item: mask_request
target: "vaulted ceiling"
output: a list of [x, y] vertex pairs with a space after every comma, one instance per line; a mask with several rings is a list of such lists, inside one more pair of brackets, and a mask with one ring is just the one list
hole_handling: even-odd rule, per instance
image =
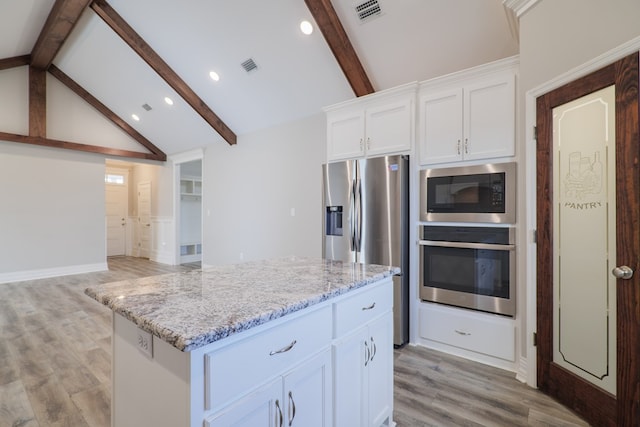
[[[109, 118], [145, 154], [136, 156], [162, 160], [165, 153], [169, 155], [212, 144], [234, 144], [237, 136], [316, 114], [325, 106], [412, 81], [424, 80], [519, 53], [514, 18], [501, 0], [296, 0], [47, 0], [0, 1], [0, 90], [4, 73], [15, 67], [29, 68], [31, 83], [29, 137], [21, 139], [0, 128], [0, 139], [34, 143], [51, 140], [33, 109], [44, 100], [45, 83], [40, 71], [46, 70], [71, 91]], [[51, 28], [51, 17], [63, 3], [66, 11], [81, 10], [77, 24], [58, 14], [57, 27]], [[87, 136], [71, 141], [55, 141], [51, 145], [72, 148], [100, 145]], [[361, 20], [355, 10], [359, 3], [380, 8], [380, 12]], [[310, 20], [316, 29], [310, 36], [303, 35], [298, 27], [301, 20]], [[129, 150], [102, 151], [126, 157], [137, 157]], [[258, 68], [247, 72], [242, 64], [249, 60]], [[67, 27], [72, 30], [67, 39], [59, 39]], [[214, 70], [221, 78], [215, 82], [208, 74]], [[173, 105], [165, 104], [164, 97], [173, 99]], [[49, 36], [37, 41], [41, 33]]]

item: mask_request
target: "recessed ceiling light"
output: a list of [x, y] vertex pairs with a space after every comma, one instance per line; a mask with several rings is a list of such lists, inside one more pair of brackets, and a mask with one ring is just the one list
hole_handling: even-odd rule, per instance
[[219, 81], [220, 77], [219, 76], [215, 71], [211, 71], [209, 74], [210, 78], [214, 80], [215, 81]]
[[131, 117], [136, 121], [140, 121], [139, 115], [138, 117], [136, 114], [132, 114]]
[[308, 21], [305, 20], [300, 23], [300, 30], [301, 30], [303, 34], [308, 35], [312, 34], [313, 30], [313, 28], [312, 24]]
[[165, 97], [164, 100], [168, 105], [173, 105], [173, 103], [174, 103], [172, 99], [168, 97]]

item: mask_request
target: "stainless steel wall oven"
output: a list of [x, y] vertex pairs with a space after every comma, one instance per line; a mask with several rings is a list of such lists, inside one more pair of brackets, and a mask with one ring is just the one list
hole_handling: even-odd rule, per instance
[[419, 250], [420, 262], [420, 298], [423, 300], [510, 316], [515, 315], [515, 227], [479, 227], [422, 225], [420, 232]]

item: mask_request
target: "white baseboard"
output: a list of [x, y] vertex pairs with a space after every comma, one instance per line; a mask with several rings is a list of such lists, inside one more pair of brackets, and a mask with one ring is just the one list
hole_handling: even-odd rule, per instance
[[102, 263], [80, 265], [60, 267], [23, 271], [4, 273], [0, 273], [0, 283], [20, 282], [22, 281], [42, 279], [63, 276], [104, 271], [108, 270], [108, 266], [106, 262]]
[[523, 383], [527, 384], [528, 374], [528, 361], [526, 357], [521, 357], [520, 356], [518, 369], [516, 373], [516, 379]]
[[175, 258], [173, 254], [173, 253], [166, 252], [162, 251], [152, 251], [150, 255], [150, 260], [153, 261], [160, 263], [171, 265], [175, 265]]

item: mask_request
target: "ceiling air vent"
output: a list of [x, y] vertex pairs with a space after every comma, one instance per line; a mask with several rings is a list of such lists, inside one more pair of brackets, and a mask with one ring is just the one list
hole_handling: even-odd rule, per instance
[[142, 105], [142, 108], [147, 111], [153, 110], [152, 109], [152, 107], [148, 104], [146, 103]]
[[359, 21], [362, 23], [376, 17], [380, 16], [382, 13], [380, 5], [378, 0], [367, 0], [367, 1], [356, 3], [355, 8]]
[[249, 73], [250, 72], [257, 70], [258, 66], [257, 65], [254, 61], [253, 59], [249, 58], [240, 65], [245, 69], [245, 71]]

